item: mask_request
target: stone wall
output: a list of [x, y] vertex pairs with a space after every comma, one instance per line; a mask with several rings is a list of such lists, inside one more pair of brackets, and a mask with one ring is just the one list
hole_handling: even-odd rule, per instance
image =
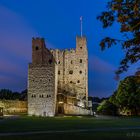
[[[57, 113], [56, 110], [57, 110], [56, 105], [57, 100], [56, 97], [58, 93], [61, 93], [66, 95], [67, 93], [74, 94], [75, 94], [77, 99], [83, 100], [83, 97], [87, 102], [88, 94], [88, 60], [87, 45], [86, 38], [84, 37], [76, 37], [76, 48], [74, 49], [66, 50], [68, 49], [62, 50], [57, 50], [59, 49], [51, 50], [50, 50], [46, 47], [44, 39], [40, 38], [33, 38], [32, 41], [32, 62], [29, 66], [28, 73], [28, 114], [30, 115], [45, 116], [53, 116]], [[67, 107], [70, 105], [68, 104], [69, 105], [65, 105], [64, 111], [68, 114], [79, 115], [77, 114], [84, 115], [88, 115], [89, 111], [85, 109], [74, 106]], [[68, 112], [70, 111], [68, 110], [74, 110], [72, 111]]]
[[64, 104], [64, 114], [67, 115], [92, 115], [92, 111], [90, 110], [85, 109], [80, 107], [69, 104]]
[[76, 37], [76, 49], [72, 49], [68, 50], [67, 49], [63, 50], [57, 50], [59, 49], [53, 50], [51, 50], [52, 53], [58, 65], [58, 89], [60, 89], [60, 93], [65, 91], [73, 93], [76, 93], [78, 99], [83, 99], [85, 96], [87, 100], [88, 94], [88, 62], [87, 45], [86, 38], [84, 37]]
[[[45, 45], [44, 40], [37, 38], [32, 40], [32, 62], [33, 63], [29, 64], [28, 75], [28, 113], [29, 115], [44, 116], [54, 116], [55, 114], [56, 98], [57, 88], [57, 77], [56, 72], [57, 68], [56, 63], [51, 52], [46, 48], [45, 49]], [[39, 58], [39, 59], [36, 58], [40, 57]]]
[[13, 100], [0, 100], [0, 107], [3, 108], [3, 114], [5, 115], [12, 114], [27, 113], [27, 101], [23, 101]]

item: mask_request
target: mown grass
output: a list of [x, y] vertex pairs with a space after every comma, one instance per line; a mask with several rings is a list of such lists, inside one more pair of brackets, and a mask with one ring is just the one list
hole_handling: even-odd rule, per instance
[[[140, 126], [140, 118], [136, 117], [131, 118], [123, 118], [125, 117], [110, 119], [97, 119], [93, 117], [80, 117], [82, 118], [76, 117], [57, 117], [53, 118], [33, 117], [24, 116], [14, 119], [8, 119], [0, 120], [0, 133], [13, 132], [20, 132], [37, 131], [58, 130], [64, 130], [83, 129], [87, 129], [106, 128], [110, 128], [131, 127], [135, 127]], [[36, 135], [16, 136], [6, 136], [0, 137], [0, 140], [4, 140], [4, 139], [8, 140], [12, 139], [17, 140], [29, 140], [33, 139], [34, 140], [39, 140], [39, 139], [43, 140], [48, 139], [50, 138], [51, 140], [56, 139], [61, 139], [61, 140], [65, 139], [69, 140], [76, 139], [80, 138], [80, 140], [87, 139], [94, 139], [94, 140], [103, 138], [104, 139], [119, 139], [121, 138], [125, 140], [126, 139], [131, 139], [135, 140], [136, 139], [140, 139], [140, 131], [138, 130], [125, 130], [121, 131], [119, 130], [117, 131], [110, 131], [92, 132], [86, 132], [66, 133], [62, 133], [44, 134]], [[132, 134], [132, 133], [137, 135], [131, 135]], [[130, 135], [126, 135], [129, 134], [131, 134]]]

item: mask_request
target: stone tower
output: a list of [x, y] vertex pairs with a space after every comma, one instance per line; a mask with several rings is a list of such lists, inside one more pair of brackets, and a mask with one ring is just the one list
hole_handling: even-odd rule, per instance
[[46, 48], [45, 44], [44, 39], [40, 38], [33, 38], [32, 41], [32, 62], [33, 63], [29, 64], [28, 73], [28, 113], [29, 115], [44, 116], [54, 116], [55, 114], [56, 99], [57, 87], [57, 79], [56, 72], [57, 68], [56, 63], [50, 51]]
[[53, 116], [57, 114], [84, 115], [90, 115], [91, 113], [88, 109], [88, 57], [87, 44], [86, 37], [80, 37], [76, 36], [76, 48], [68, 50], [69, 49], [61, 50], [56, 49], [54, 50], [50, 50], [46, 48], [44, 39], [40, 38], [32, 38], [32, 62], [29, 66], [28, 73], [28, 115], [47, 116]]
[[85, 37], [77, 37], [76, 40], [76, 68], [75, 68], [77, 71], [77, 83], [79, 83], [79, 87], [78, 94], [79, 98], [82, 99], [85, 97], [87, 101], [88, 95], [88, 57], [87, 42]]

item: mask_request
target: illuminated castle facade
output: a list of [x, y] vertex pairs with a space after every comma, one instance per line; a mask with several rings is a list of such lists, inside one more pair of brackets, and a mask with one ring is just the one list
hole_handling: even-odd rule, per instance
[[81, 36], [82, 37], [76, 37], [76, 49], [64, 50], [57, 50], [59, 49], [52, 50], [47, 48], [45, 42], [43, 38], [32, 38], [32, 63], [29, 64], [28, 73], [28, 115], [45, 116], [53, 116], [61, 114], [68, 115], [92, 115], [91, 107], [92, 109], [92, 103], [88, 101], [88, 59], [87, 42], [86, 38]]

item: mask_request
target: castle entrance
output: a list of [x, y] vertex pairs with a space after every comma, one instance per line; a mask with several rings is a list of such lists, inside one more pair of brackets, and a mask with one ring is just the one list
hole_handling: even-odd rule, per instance
[[58, 114], [64, 114], [64, 110], [63, 106], [58, 106]]
[[61, 115], [64, 114], [64, 95], [62, 93], [58, 93], [57, 98], [57, 114]]
[[0, 116], [3, 116], [3, 109], [4, 108], [0, 107]]
[[45, 117], [46, 116], [46, 112], [43, 112], [43, 116]]

